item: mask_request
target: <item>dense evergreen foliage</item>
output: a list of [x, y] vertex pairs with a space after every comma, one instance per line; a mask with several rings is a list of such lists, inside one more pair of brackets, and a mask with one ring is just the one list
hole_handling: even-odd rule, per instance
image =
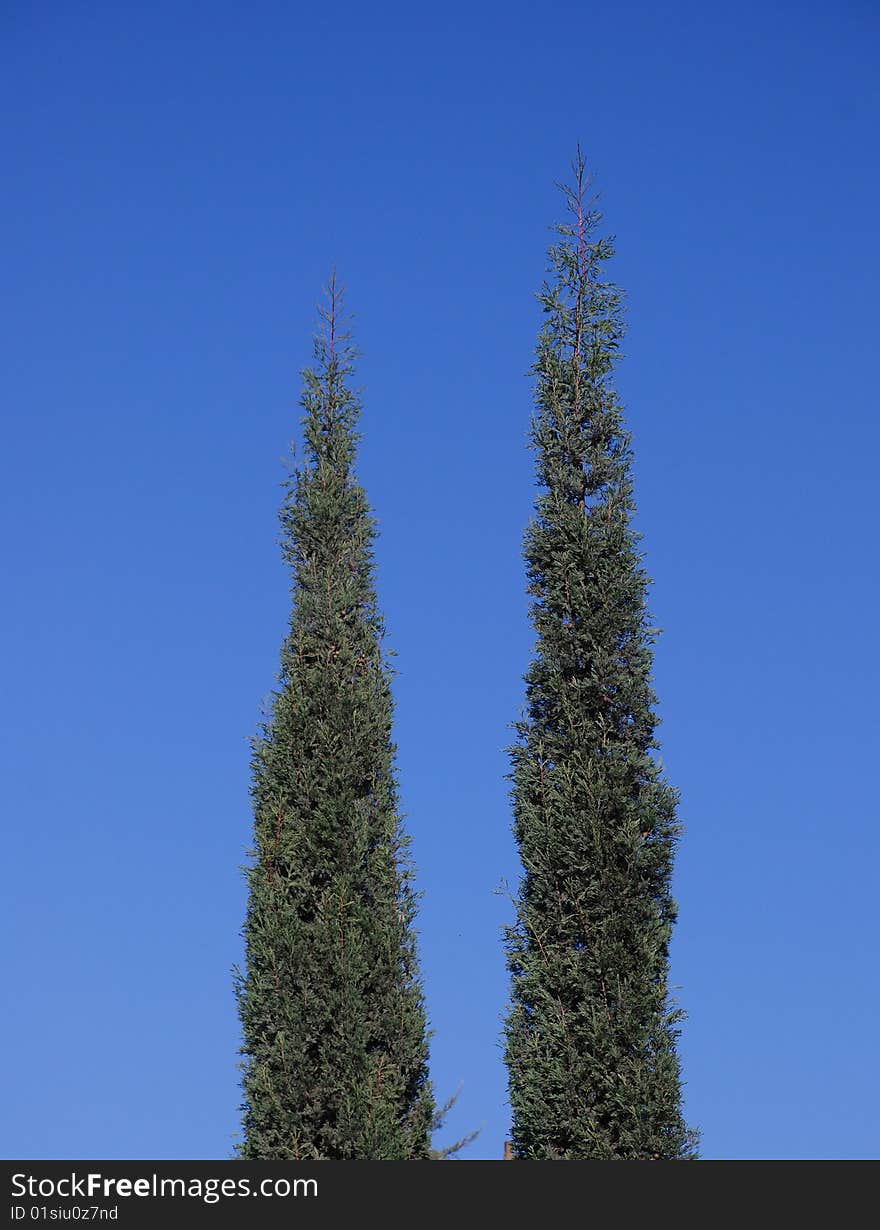
[[679, 1014], [670, 1003], [667, 984], [668, 948], [676, 911], [669, 889], [676, 836], [676, 794], [663, 779], [654, 758], [656, 719], [651, 681], [653, 632], [646, 609], [646, 584], [635, 530], [630, 438], [610, 379], [623, 329], [620, 292], [605, 277], [605, 263], [613, 254], [612, 240], [602, 235], [580, 152], [571, 186], [564, 189], [569, 216], [549, 250], [549, 276], [540, 296], [543, 318], [535, 362], [536, 406], [532, 429], [540, 488], [524, 551], [537, 645], [526, 679], [527, 706], [512, 753], [514, 828], [523, 866], [515, 923], [506, 936], [512, 1000], [505, 1029], [515, 1157], [526, 1159], [673, 1159], [694, 1156], [694, 1138], [683, 1123], [676, 1039]]
[[246, 964], [236, 986], [243, 1031], [243, 1141], [239, 1154], [246, 1159], [427, 1159], [435, 1110], [427, 1070], [427, 1029], [413, 933], [415, 902], [396, 794], [389, 671], [382, 648], [383, 626], [374, 588], [372, 550], [375, 528], [363, 490], [354, 477], [359, 399], [350, 386], [355, 355], [348, 334], [340, 330], [341, 300], [334, 278], [315, 347], [315, 365], [304, 373], [303, 421], [307, 460], [291, 477], [281, 515], [283, 554], [292, 571], [292, 618], [282, 650], [279, 685], [253, 750], [254, 841], [244, 933]]

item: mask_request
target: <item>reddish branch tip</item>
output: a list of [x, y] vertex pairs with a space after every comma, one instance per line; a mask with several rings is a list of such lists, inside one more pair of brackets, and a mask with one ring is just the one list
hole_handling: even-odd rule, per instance
[[344, 294], [343, 288], [338, 283], [335, 265], [331, 272], [325, 293], [329, 304], [323, 313], [327, 324], [329, 351], [331, 356], [334, 355], [337, 335], [337, 323], [341, 316]]

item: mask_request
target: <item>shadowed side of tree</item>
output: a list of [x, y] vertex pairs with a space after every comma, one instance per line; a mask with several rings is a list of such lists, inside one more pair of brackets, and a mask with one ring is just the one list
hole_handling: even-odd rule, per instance
[[288, 481], [281, 514], [283, 555], [292, 572], [292, 614], [273, 703], [252, 750], [254, 837], [245, 924], [245, 968], [236, 981], [243, 1036], [243, 1141], [238, 1152], [244, 1159], [427, 1159], [435, 1109], [428, 1073], [428, 1034], [414, 938], [415, 894], [397, 798], [388, 664], [382, 649], [383, 627], [373, 581], [374, 520], [354, 474], [360, 401], [351, 386], [356, 352], [341, 326], [342, 298], [333, 276], [302, 397], [306, 461]]
[[544, 317], [535, 360], [536, 409], [532, 425], [539, 491], [524, 550], [537, 651], [526, 676], [526, 710], [511, 757], [514, 830], [523, 866], [514, 926], [506, 934], [512, 999], [505, 1030], [514, 1153], [520, 1159], [671, 1159], [695, 1157], [695, 1138], [683, 1120], [676, 1027], [681, 1014], [670, 1006], [667, 986], [669, 941], [676, 912], [669, 888], [677, 833], [675, 791], [663, 780], [653, 755], [657, 721], [651, 681], [653, 633], [646, 607], [646, 585], [635, 530], [630, 438], [610, 379], [623, 330], [620, 291], [605, 278], [604, 265], [613, 254], [612, 240], [599, 233], [601, 218], [591, 202], [584, 159], [578, 150], [572, 186], [564, 188], [568, 215], [549, 251], [549, 276], [539, 297]]

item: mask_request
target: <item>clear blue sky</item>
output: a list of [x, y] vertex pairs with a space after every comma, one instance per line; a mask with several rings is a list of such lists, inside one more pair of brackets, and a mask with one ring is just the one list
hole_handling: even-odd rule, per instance
[[468, 1156], [499, 1157], [508, 1121], [498, 1035], [507, 989], [499, 936], [509, 908], [493, 890], [518, 872], [509, 829], [505, 752], [531, 646], [519, 546], [533, 497], [528, 381], [548, 227], [561, 212], [554, 188], [580, 139], [599, 177], [608, 226], [619, 238], [614, 274], [628, 292], [630, 331], [619, 383], [635, 438], [637, 490], [655, 617], [665, 631], [656, 658], [664, 764], [683, 795], [673, 976], [689, 1018], [682, 1041], [688, 1112], [708, 1157], [878, 1157], [878, 819], [877, 338], [880, 14], [872, 0], [805, 3], [354, 4], [29, 2], [9, 0], [2, 9], [4, 316], [2, 667], [2, 787], [7, 1004], [0, 1030], [5, 1066], [0, 1154], [21, 1157], [228, 1157], [237, 1131], [237, 1022], [230, 983], [244, 905], [241, 865], [250, 832], [247, 741], [272, 683], [287, 615], [287, 580], [276, 545], [281, 458], [298, 426], [298, 370], [308, 358], [314, 301], [334, 261], [347, 285], [364, 359], [363, 479], [380, 522], [379, 585], [400, 672], [396, 685], [400, 784], [425, 897], [420, 921], [438, 1093], [464, 1086], [448, 1134], [484, 1125]]

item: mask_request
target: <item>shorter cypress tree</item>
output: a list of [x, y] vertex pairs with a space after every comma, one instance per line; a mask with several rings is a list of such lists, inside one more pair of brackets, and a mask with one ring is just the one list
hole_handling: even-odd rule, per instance
[[254, 843], [244, 935], [246, 965], [236, 984], [243, 1031], [243, 1159], [357, 1159], [398, 1160], [427, 1158], [435, 1110], [429, 1078], [426, 1017], [416, 958], [412, 874], [397, 804], [389, 670], [382, 648], [383, 626], [374, 588], [372, 551], [375, 529], [364, 492], [354, 477], [359, 401], [350, 384], [356, 356], [348, 334], [340, 329], [341, 294], [333, 278], [314, 350], [315, 365], [304, 373], [304, 431], [308, 459], [288, 483], [281, 516], [283, 553], [294, 574], [291, 625], [282, 649], [279, 687], [253, 750]]

